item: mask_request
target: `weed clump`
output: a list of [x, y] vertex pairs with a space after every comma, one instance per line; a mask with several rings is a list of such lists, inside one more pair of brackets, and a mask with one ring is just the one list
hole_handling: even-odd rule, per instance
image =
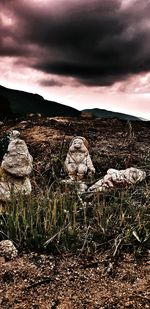
[[150, 248], [150, 223], [149, 218], [150, 214], [150, 210], [149, 206], [150, 198], [149, 192], [141, 188], [138, 192], [134, 189], [117, 191], [113, 193], [100, 195], [95, 194], [92, 198], [92, 203], [89, 198], [84, 200], [75, 192], [62, 192], [60, 187], [51, 186], [43, 191], [33, 192], [30, 198], [19, 196], [17, 199], [13, 198], [5, 207], [5, 211], [1, 213], [0, 220], [2, 238], [6, 237], [14, 241], [18, 247], [30, 250], [34, 250], [60, 252], [65, 251], [86, 252], [95, 252], [101, 250], [110, 250], [115, 257], [121, 250], [129, 250], [138, 254]]

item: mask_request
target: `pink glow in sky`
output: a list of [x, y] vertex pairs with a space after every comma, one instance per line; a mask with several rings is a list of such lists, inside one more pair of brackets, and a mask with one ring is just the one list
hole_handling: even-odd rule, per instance
[[131, 114], [150, 119], [150, 5], [150, 1], [144, 0], [81, 0], [5, 0], [0, 5], [0, 84], [6, 87], [40, 94], [47, 99], [52, 100], [81, 109], [97, 107]]

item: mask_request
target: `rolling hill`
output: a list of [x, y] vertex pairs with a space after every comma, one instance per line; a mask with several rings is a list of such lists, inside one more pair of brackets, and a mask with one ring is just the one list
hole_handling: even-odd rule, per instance
[[110, 111], [103, 109], [93, 108], [95, 109], [86, 109], [81, 112], [86, 114], [90, 113], [89, 114], [92, 116], [96, 118], [116, 118], [124, 120], [132, 120], [130, 121], [140, 120], [139, 118], [131, 115], [115, 112]]
[[37, 94], [28, 93], [23, 91], [9, 89], [2, 86], [0, 86], [0, 115], [1, 117], [8, 116], [23, 116], [27, 114], [33, 113], [34, 114], [39, 113], [42, 115], [53, 117], [57, 116], [72, 117], [76, 117], [80, 116], [80, 112], [77, 110], [71, 107], [58, 103], [51, 101], [46, 100], [41, 96]]

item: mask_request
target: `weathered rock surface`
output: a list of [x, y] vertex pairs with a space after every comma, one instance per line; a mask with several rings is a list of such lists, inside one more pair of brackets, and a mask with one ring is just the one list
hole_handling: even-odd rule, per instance
[[31, 191], [31, 183], [29, 177], [23, 177], [17, 178], [13, 176], [10, 175], [1, 169], [0, 172], [0, 201], [6, 202], [11, 200], [14, 197], [12, 196], [16, 196], [20, 194], [26, 195], [30, 195]]
[[0, 201], [6, 202], [11, 200], [12, 197], [20, 194], [29, 195], [31, 192], [31, 184], [30, 180], [28, 176], [31, 173], [32, 169], [32, 164], [33, 160], [31, 155], [29, 153], [26, 143], [22, 140], [18, 138], [20, 134], [17, 130], [11, 132], [10, 139], [10, 144], [9, 142], [7, 153], [4, 155], [0, 170]]
[[0, 256], [2, 256], [6, 258], [8, 260], [15, 259], [13, 258], [17, 257], [18, 253], [18, 251], [12, 242], [13, 241], [7, 240], [4, 240], [0, 241]]
[[88, 189], [89, 192], [104, 191], [108, 191], [106, 190], [112, 189], [120, 185], [126, 187], [141, 181], [145, 179], [146, 177], [146, 173], [143, 171], [139, 169], [131, 167], [132, 168], [127, 168], [126, 170], [122, 170], [110, 169], [108, 170], [106, 175], [101, 179], [93, 185]]
[[91, 176], [91, 175], [95, 173], [95, 169], [93, 165], [92, 161], [89, 154], [88, 148], [88, 144], [87, 140], [84, 137], [78, 136], [74, 138], [73, 138], [70, 144], [66, 159], [64, 165], [65, 165], [65, 169], [67, 172], [70, 179], [75, 180], [83, 180], [87, 174]]
[[10, 137], [10, 141], [7, 152], [4, 156], [3, 159], [1, 166], [4, 170], [12, 175], [19, 177], [21, 177], [28, 176], [31, 172], [33, 167], [32, 165], [33, 159], [31, 155], [29, 153], [27, 146], [25, 142], [19, 138], [18, 138], [20, 134], [18, 131], [13, 131]]

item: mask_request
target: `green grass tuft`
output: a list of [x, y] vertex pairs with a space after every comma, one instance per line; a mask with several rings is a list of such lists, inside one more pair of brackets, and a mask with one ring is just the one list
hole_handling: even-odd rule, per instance
[[17, 245], [21, 249], [49, 251], [63, 251], [95, 252], [101, 250], [110, 250], [114, 257], [122, 250], [129, 250], [137, 254], [141, 254], [148, 249], [150, 249], [150, 194], [148, 188], [144, 187], [139, 187], [135, 189], [125, 190], [119, 190], [113, 193], [102, 194], [100, 195], [96, 194], [91, 198], [82, 199], [75, 191], [70, 193], [67, 191], [63, 192], [57, 184], [43, 191], [33, 192], [30, 198], [20, 196], [16, 199], [12, 197], [12, 201], [5, 206], [5, 210], [0, 214], [1, 237], [13, 240]]

